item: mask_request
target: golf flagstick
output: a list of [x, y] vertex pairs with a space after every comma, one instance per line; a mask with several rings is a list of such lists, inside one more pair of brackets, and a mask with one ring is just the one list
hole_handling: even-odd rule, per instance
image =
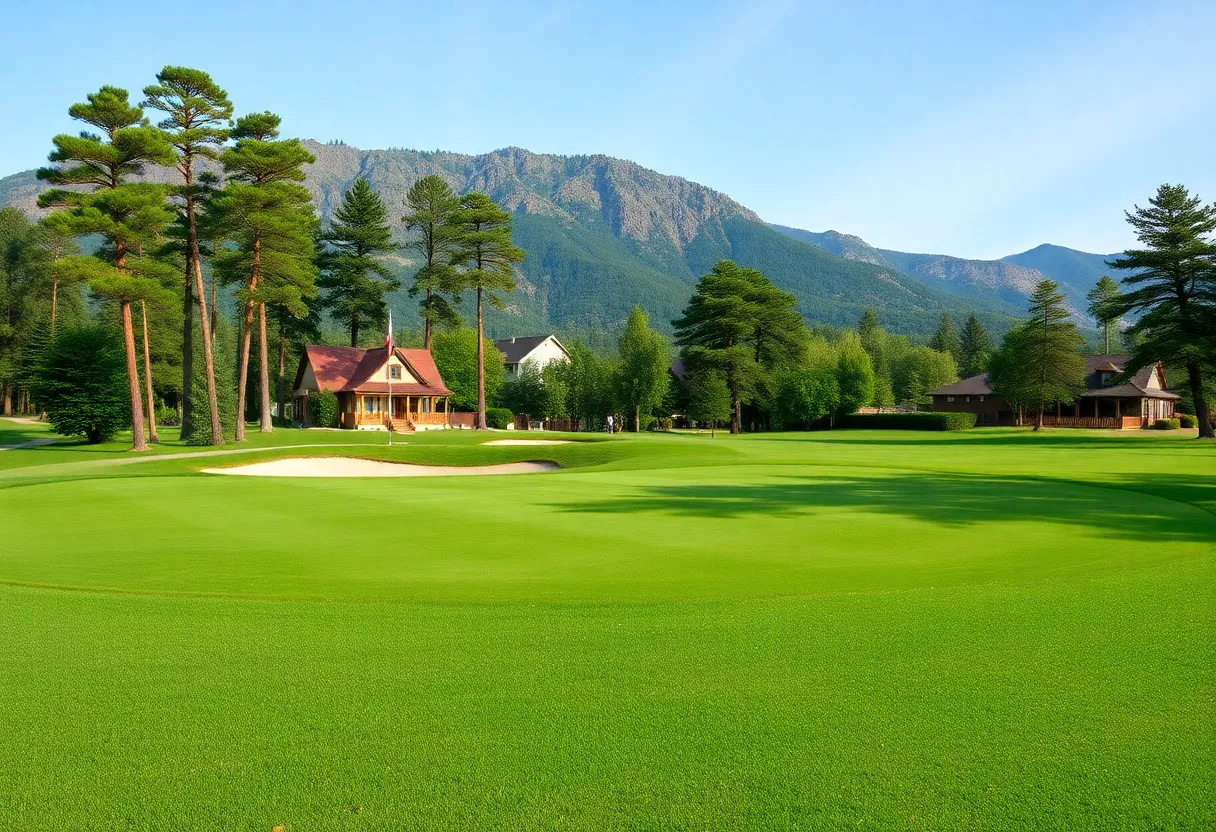
[[386, 369], [388, 388], [388, 446], [392, 446], [393, 420], [392, 391], [392, 376], [390, 362], [395, 349], [392, 333], [392, 327], [391, 308], [388, 317], [388, 327], [385, 344], [386, 352]]

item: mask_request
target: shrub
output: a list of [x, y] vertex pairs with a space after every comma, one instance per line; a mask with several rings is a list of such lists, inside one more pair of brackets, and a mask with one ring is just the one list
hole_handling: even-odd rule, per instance
[[859, 429], [920, 430], [946, 431], [951, 430], [964, 430], [974, 427], [976, 423], [976, 414], [967, 412], [911, 412], [905, 413], [851, 414], [840, 417], [837, 421], [837, 427]]
[[32, 391], [37, 402], [46, 411], [48, 420], [56, 432], [66, 436], [84, 435], [93, 444], [110, 440], [118, 431], [131, 426], [131, 417], [125, 354], [122, 344], [114, 333], [102, 328], [90, 327], [62, 333], [46, 347], [36, 372]]
[[1196, 416], [1188, 414], [1177, 414], [1177, 419], [1181, 428], [1196, 428], [1198, 425], [1198, 420]]
[[161, 405], [156, 407], [155, 415], [157, 423], [162, 426], [176, 426], [180, 423], [176, 408], [174, 408]]
[[318, 427], [338, 427], [340, 411], [337, 394], [328, 390], [311, 391], [309, 395], [309, 409], [312, 425]]
[[488, 427], [496, 429], [506, 429], [514, 420], [514, 416], [510, 409], [506, 408], [487, 408], [486, 413], [486, 422]]
[[1176, 430], [1180, 428], [1180, 418], [1169, 418], [1167, 419], [1158, 419], [1152, 424], [1153, 429], [1160, 430]]

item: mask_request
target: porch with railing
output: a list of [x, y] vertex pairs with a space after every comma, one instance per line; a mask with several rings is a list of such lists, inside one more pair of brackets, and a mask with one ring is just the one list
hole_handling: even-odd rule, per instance
[[1082, 416], [1057, 416], [1044, 414], [1043, 419], [1043, 426], [1050, 427], [1104, 429], [1139, 429], [1142, 425], [1142, 419], [1138, 416], [1114, 416], [1104, 417]]

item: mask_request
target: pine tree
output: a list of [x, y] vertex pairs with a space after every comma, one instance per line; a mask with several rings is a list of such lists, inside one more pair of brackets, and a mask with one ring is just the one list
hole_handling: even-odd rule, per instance
[[620, 401], [633, 415], [634, 432], [640, 432], [642, 416], [649, 417], [662, 402], [667, 392], [670, 363], [666, 340], [663, 336], [649, 327], [646, 313], [635, 305], [629, 316], [625, 329], [618, 342], [620, 364], [617, 369], [617, 388]]
[[305, 177], [302, 167], [316, 160], [296, 139], [278, 140], [279, 118], [269, 112], [240, 117], [231, 135], [238, 141], [220, 157], [229, 179], [223, 190], [210, 203], [217, 225], [236, 245], [215, 256], [216, 271], [226, 282], [238, 283], [242, 311], [238, 373], [236, 440], [244, 440], [247, 376], [255, 310], [259, 335], [259, 417], [261, 433], [272, 431], [266, 309], [267, 302], [284, 306], [297, 315], [308, 314], [302, 299], [315, 295], [314, 239], [316, 224], [308, 192], [300, 183]]
[[422, 178], [411, 187], [407, 195], [407, 203], [411, 212], [402, 218], [407, 228], [417, 232], [417, 237], [407, 243], [407, 247], [417, 252], [422, 258], [422, 265], [416, 273], [414, 283], [409, 291], [411, 296], [424, 295], [420, 307], [424, 323], [424, 348], [430, 350], [432, 330], [435, 325], [450, 329], [460, 325], [460, 317], [448, 298], [455, 297], [459, 289], [460, 273], [452, 262], [459, 249], [460, 229], [453, 223], [461, 202], [441, 176], [431, 175]]
[[484, 301], [497, 310], [505, 306], [499, 293], [515, 289], [514, 266], [524, 260], [524, 252], [512, 244], [511, 214], [498, 207], [486, 194], [473, 192], [463, 196], [454, 221], [460, 232], [460, 246], [456, 261], [466, 266], [458, 285], [476, 292], [478, 393], [477, 414], [477, 429], [486, 429], [486, 416], [484, 334]]
[[198, 208], [203, 185], [196, 181], [195, 164], [197, 160], [214, 160], [218, 158], [218, 147], [229, 138], [225, 125], [231, 119], [233, 107], [225, 91], [217, 85], [206, 72], [185, 67], [165, 66], [157, 76], [157, 83], [144, 88], [145, 99], [142, 106], [159, 110], [167, 114], [158, 126], [168, 133], [176, 152], [176, 167], [184, 183], [174, 191], [182, 201], [181, 208], [186, 228], [182, 339], [182, 402], [181, 437], [188, 440], [195, 429], [191, 390], [193, 371], [193, 320], [195, 303], [199, 304], [210, 428], [211, 444], [222, 444], [223, 438], [217, 400], [212, 335], [203, 280], [197, 221]]
[[387, 295], [401, 286], [378, 256], [395, 250], [384, 204], [363, 177], [358, 177], [334, 214], [331, 228], [322, 235], [326, 248], [320, 256], [322, 275], [317, 284], [324, 290], [323, 303], [335, 320], [349, 327], [351, 347], [359, 346], [361, 324], [383, 328], [387, 319]]
[[988, 359], [994, 348], [991, 338], [986, 330], [974, 314], [968, 317], [961, 334], [959, 345], [959, 372], [964, 377], [974, 376], [984, 372], [987, 368]]
[[175, 161], [174, 150], [163, 132], [149, 125], [140, 108], [130, 105], [127, 91], [106, 85], [83, 102], [70, 107], [68, 114], [102, 132], [54, 136], [55, 149], [48, 157], [53, 166], [38, 170], [38, 177], [56, 184], [82, 187], [90, 190], [51, 189], [39, 195], [39, 206], [64, 208], [65, 220], [74, 235], [100, 234], [104, 242], [93, 256], [74, 256], [60, 259], [60, 270], [72, 279], [87, 280], [95, 293], [118, 301], [127, 364], [129, 395], [131, 405], [133, 450], [147, 451], [131, 307], [133, 301], [163, 296], [165, 292], [156, 279], [163, 265], [138, 253], [142, 245], [151, 242], [172, 217], [165, 204], [166, 186], [147, 182], [131, 183], [129, 177], [142, 171], [145, 164], [169, 165]]
[[1122, 294], [1118, 285], [1111, 277], [1103, 275], [1088, 293], [1087, 298], [1089, 302], [1088, 310], [1103, 328], [1104, 344], [1103, 352], [1107, 354], [1111, 353], [1111, 324], [1119, 319], [1119, 304]]
[[888, 406], [894, 403], [892, 375], [886, 347], [886, 333], [882, 328], [878, 318], [872, 309], [867, 308], [859, 321], [858, 332], [863, 347], [870, 357], [875, 377], [874, 404], [879, 407]]
[[1147, 208], [1135, 207], [1135, 211], [1125, 214], [1145, 249], [1127, 251], [1109, 266], [1129, 272], [1121, 281], [1130, 289], [1113, 308], [1121, 315], [1135, 311], [1139, 316], [1128, 332], [1135, 338], [1131, 364], [1142, 367], [1160, 360], [1185, 368], [1199, 427], [1199, 438], [1215, 438], [1209, 402], [1205, 390], [1205, 379], [1216, 353], [1216, 245], [1211, 236], [1216, 226], [1216, 205], [1205, 206], [1182, 185], [1161, 185]]
[[940, 352], [950, 354], [955, 360], [957, 364], [961, 359], [961, 351], [958, 333], [948, 313], [944, 311], [941, 315], [938, 328], [928, 342], [930, 347]]
[[994, 357], [990, 371], [990, 379], [995, 393], [1008, 402], [1032, 409], [1035, 413], [1035, 431], [1041, 430], [1044, 408], [1052, 402], [1070, 403], [1085, 390], [1086, 363], [1080, 352], [1084, 340], [1070, 319], [1070, 314], [1064, 304], [1065, 298], [1054, 281], [1043, 279], [1036, 286], [1029, 303], [1030, 319], [1007, 335], [999, 357]]

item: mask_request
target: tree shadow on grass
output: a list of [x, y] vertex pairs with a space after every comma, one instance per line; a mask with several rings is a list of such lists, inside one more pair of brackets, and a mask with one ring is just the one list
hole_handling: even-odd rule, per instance
[[912, 472], [891, 476], [783, 477], [772, 482], [753, 484], [707, 484], [636, 488], [630, 492], [590, 502], [566, 503], [556, 506], [566, 512], [600, 514], [627, 514], [648, 513], [715, 519], [746, 517], [788, 518], [833, 509], [861, 510], [878, 514], [894, 514], [951, 529], [1005, 521], [1036, 521], [1088, 528], [1125, 541], [1184, 542], [1208, 542], [1216, 546], [1216, 518], [1197, 505], [1172, 504], [1153, 477], [1141, 484], [1129, 479], [1111, 487], [1009, 477], [953, 475]]
[[[989, 432], [973, 434], [968, 432], [926, 431], [910, 435], [906, 432], [898, 437], [884, 432], [860, 431], [818, 431], [803, 435], [765, 436], [761, 441], [784, 442], [806, 442], [811, 437], [830, 444], [876, 446], [947, 446], [961, 449], [967, 447], [1001, 447], [1024, 448], [1036, 447], [1093, 449], [1102, 448], [1123, 448], [1137, 441], [1137, 449], [1151, 448], [1155, 451], [1178, 446], [1157, 435], [1147, 436], [1133, 432], [1096, 431], [1092, 432], [1047, 430], [1036, 434], [1025, 428], [1011, 428], [1004, 432]], [[1163, 437], [1167, 440], [1175, 437]]]

